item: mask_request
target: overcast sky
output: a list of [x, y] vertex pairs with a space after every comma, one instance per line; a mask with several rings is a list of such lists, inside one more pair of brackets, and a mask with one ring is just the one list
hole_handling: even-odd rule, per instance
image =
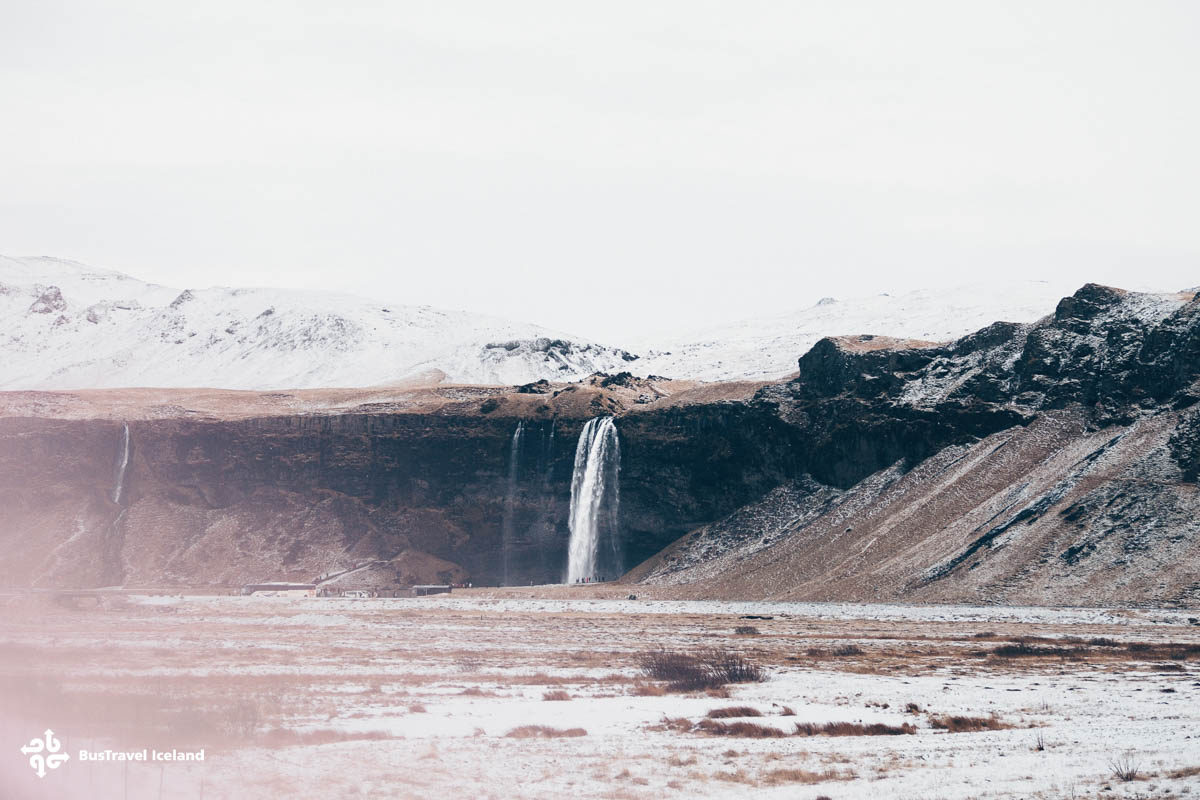
[[3, 0], [0, 11], [0, 254], [64, 256], [176, 286], [267, 285], [339, 289], [395, 301], [488, 311], [618, 343], [637, 333], [788, 310], [827, 295], [843, 296], [988, 278], [1058, 275], [1134, 287], [1180, 288], [1200, 284], [1200, 4], [1193, 2], [893, 2], [453, 2], [347, 2]]

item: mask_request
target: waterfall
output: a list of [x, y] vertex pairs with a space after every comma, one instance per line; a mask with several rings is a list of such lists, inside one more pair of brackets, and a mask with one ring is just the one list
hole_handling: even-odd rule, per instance
[[510, 564], [511, 552], [515, 535], [515, 519], [521, 446], [524, 429], [524, 421], [519, 421], [511, 439], [508, 469], [507, 488], [502, 525], [502, 585], [510, 585]]
[[618, 532], [620, 447], [618, 434], [613, 417], [593, 418], [585, 424], [577, 444], [571, 488], [569, 519], [570, 536], [568, 550], [567, 582], [604, 577], [621, 572]]
[[123, 432], [120, 457], [117, 462], [115, 484], [111, 497], [113, 502], [119, 506], [121, 503], [125, 476], [130, 454], [130, 432], [128, 424], [126, 422], [123, 427]]

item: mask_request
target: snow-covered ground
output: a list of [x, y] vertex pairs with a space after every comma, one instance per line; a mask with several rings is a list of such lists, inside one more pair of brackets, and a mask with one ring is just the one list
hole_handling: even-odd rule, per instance
[[[66, 797], [260, 798], [311, 794], [336, 797], [414, 797], [819, 798], [1186, 798], [1200, 779], [1200, 629], [1180, 611], [874, 605], [491, 599], [479, 596], [404, 600], [343, 600], [221, 597], [105, 597], [94, 610], [15, 594], [0, 600], [0, 686], [5, 704], [0, 733], [21, 742], [49, 721], [68, 748], [208, 748], [204, 764], [114, 766], [72, 764], [39, 782], [16, 755], [0, 762], [0, 779], [21, 797]], [[640, 655], [658, 648], [687, 653], [714, 647], [741, 654], [764, 668], [766, 680], [708, 693], [671, 691], [640, 673]], [[901, 735], [797, 736], [796, 723], [912, 726]], [[724, 722], [745, 722], [782, 733], [775, 737], [716, 735], [697, 726], [711, 711], [746, 707]], [[1014, 642], [1070, 650], [1066, 655], [1003, 659], [991, 651]], [[937, 726], [946, 715], [987, 719], [995, 729], [951, 733]], [[1138, 767], [1138, 779], [1126, 783], [1113, 774], [1117, 761]], [[544, 726], [550, 738], [515, 736], [528, 726]]]
[[897, 295], [875, 294], [826, 300], [788, 313], [635, 342], [597, 342], [526, 323], [402, 302], [404, 298], [371, 300], [342, 294], [279, 289], [175, 288], [146, 283], [118, 272], [53, 258], [0, 258], [0, 354], [5, 360], [0, 389], [67, 389], [131, 387], [201, 387], [266, 390], [385, 385], [415, 379], [512, 386], [537, 380], [572, 381], [599, 371], [705, 380], [779, 377], [794, 371], [797, 359], [823, 336], [864, 333], [936, 341], [950, 340], [996, 321], [1031, 322], [1052, 312], [1058, 300], [1078, 287], [1058, 281], [985, 281]]

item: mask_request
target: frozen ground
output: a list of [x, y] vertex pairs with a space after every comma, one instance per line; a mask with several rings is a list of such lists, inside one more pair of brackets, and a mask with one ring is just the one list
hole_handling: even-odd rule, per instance
[[[365, 601], [220, 597], [4, 596], [0, 627], [1, 740], [13, 745], [0, 760], [0, 797], [80, 798], [468, 797], [551, 797], [984, 798], [1200, 798], [1200, 629], [1180, 611], [496, 598], [464, 597]], [[639, 672], [640, 655], [658, 648], [687, 653], [721, 647], [764, 667], [766, 680], [709, 692], [674, 692]], [[74, 761], [38, 780], [16, 748], [50, 725], [68, 749], [206, 748], [204, 764], [87, 764]], [[796, 723], [912, 725], [915, 733], [895, 735], [796, 736]], [[710, 711], [738, 707], [754, 733], [777, 728], [784, 736], [720, 735], [695, 727]], [[934, 725], [947, 715], [984, 719], [992, 729], [951, 733]], [[531, 724], [577, 735], [517, 739], [510, 732]], [[1138, 779], [1126, 782], [1114, 776], [1115, 761], [1138, 766]]]

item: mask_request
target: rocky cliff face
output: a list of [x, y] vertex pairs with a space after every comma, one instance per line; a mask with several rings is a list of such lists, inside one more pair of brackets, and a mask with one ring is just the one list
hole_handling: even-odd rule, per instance
[[[796, 379], [763, 388], [756, 401], [773, 403], [792, 427], [804, 475], [733, 516], [695, 532], [635, 571], [637, 579], [679, 586], [684, 594], [819, 599], [913, 599], [1004, 602], [1196, 602], [1200, 597], [1200, 499], [1197, 494], [1197, 401], [1200, 397], [1200, 301], [1194, 296], [1139, 295], [1090, 284], [1061, 302], [1053, 315], [1033, 325], [996, 324], [946, 346], [861, 337], [825, 339], [800, 359]], [[753, 518], [762, 536], [746, 537], [743, 518]]]
[[[595, 416], [621, 414], [623, 496], [620, 509], [623, 549], [630, 564], [645, 559], [687, 531], [756, 498], [792, 472], [786, 440], [771, 433], [782, 425], [767, 406], [730, 401], [653, 410], [662, 383], [598, 378], [582, 385], [537, 385], [518, 391], [460, 389], [450, 401], [432, 404], [417, 393], [393, 393], [392, 402], [281, 414], [287, 395], [266, 406], [273, 415], [189, 413], [186, 395], [144, 419], [46, 418], [51, 414], [87, 417], [89, 411], [0, 417], [0, 491], [12, 512], [0, 530], [6, 572], [14, 583], [50, 586], [231, 586], [270, 579], [301, 580], [407, 554], [407, 564], [441, 564], [437, 570], [409, 569], [407, 575], [429, 581], [446, 580], [447, 562], [479, 584], [500, 582], [507, 562], [511, 584], [558, 582], [565, 572], [571, 483], [577, 437], [585, 421]], [[119, 502], [113, 498], [126, 423], [130, 432], [130, 455]], [[520, 423], [524, 432], [514, 459], [512, 434]], [[502, 552], [506, 525], [511, 532], [508, 557]]]
[[[377, 563], [359, 574], [439, 582], [469, 575], [476, 583], [558, 582], [566, 564], [567, 520], [577, 437], [588, 418], [615, 415], [621, 442], [621, 544], [633, 579], [662, 585], [681, 596], [1066, 602], [1192, 602], [1200, 586], [1197, 478], [1200, 466], [1200, 303], [1193, 296], [1142, 296], [1090, 284], [1061, 302], [1053, 315], [1031, 326], [999, 322], [947, 345], [865, 336], [827, 338], [800, 357], [795, 378], [775, 383], [698, 385], [617, 375], [566, 385], [540, 382], [510, 390], [473, 387], [258, 395], [207, 393], [10, 394], [0, 397], [0, 495], [7, 512], [0, 533], [7, 582], [52, 586], [229, 586], [267, 579], [303, 579]], [[114, 492], [126, 423], [132, 444], [122, 492]]]

